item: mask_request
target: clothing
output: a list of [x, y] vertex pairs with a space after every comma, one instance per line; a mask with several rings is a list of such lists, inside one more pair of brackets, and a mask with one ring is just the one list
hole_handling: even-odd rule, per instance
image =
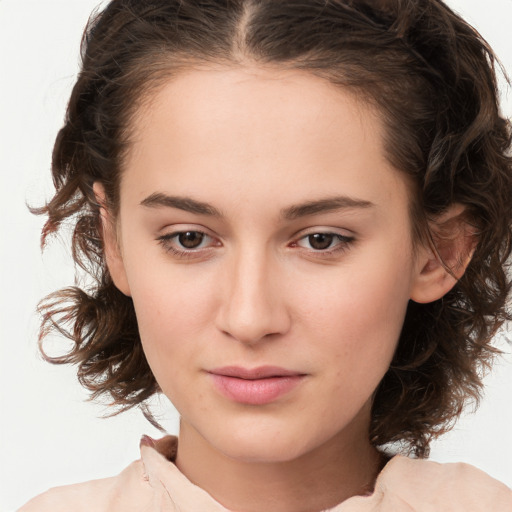
[[[206, 492], [189, 481], [172, 462], [175, 458], [177, 447], [177, 437], [167, 436], [156, 443], [156, 447], [141, 446], [141, 459], [131, 464], [121, 473], [115, 477], [55, 488], [35, 498], [21, 508], [19, 512], [229, 512]], [[369, 496], [355, 496], [332, 508], [330, 512], [512, 512], [512, 490], [474, 467], [466, 464], [442, 464], [395, 455], [386, 465], [378, 477], [373, 494]]]

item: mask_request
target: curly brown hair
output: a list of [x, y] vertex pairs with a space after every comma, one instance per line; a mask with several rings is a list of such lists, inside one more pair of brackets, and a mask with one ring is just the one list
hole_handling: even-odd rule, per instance
[[[54, 148], [52, 170], [56, 193], [48, 204], [36, 212], [49, 215], [42, 234], [42, 243], [64, 223], [73, 223], [73, 259], [92, 276], [92, 285], [85, 291], [77, 286], [58, 291], [42, 300], [41, 352], [50, 363], [77, 363], [79, 380], [95, 398], [109, 394], [120, 410], [144, 404], [159, 388], [143, 353], [132, 301], [115, 287], [106, 266], [101, 235], [100, 210], [92, 189], [94, 181], [103, 184], [109, 209], [116, 215], [123, 159], [130, 146], [130, 121], [152, 87], [196, 63], [224, 63], [235, 66], [248, 61], [307, 71], [350, 91], [377, 108], [386, 127], [385, 146], [388, 160], [413, 182], [411, 217], [417, 239], [436, 241], [428, 226], [453, 203], [465, 206], [466, 220], [478, 232], [478, 243], [466, 272], [442, 299], [426, 304], [410, 302], [398, 346], [391, 365], [375, 393], [369, 437], [374, 446], [398, 441], [418, 456], [427, 456], [430, 440], [448, 429], [469, 399], [479, 401], [482, 370], [489, 367], [496, 352], [490, 340], [510, 314], [505, 307], [511, 284], [506, 265], [512, 249], [512, 168], [510, 123], [499, 113], [495, 55], [479, 34], [440, 0], [200, 0], [114, 0], [90, 19], [82, 43], [82, 67], [71, 96], [64, 127], [59, 131]], [[62, 356], [48, 356], [42, 347], [45, 336], [56, 329], [72, 342], [72, 348]]]

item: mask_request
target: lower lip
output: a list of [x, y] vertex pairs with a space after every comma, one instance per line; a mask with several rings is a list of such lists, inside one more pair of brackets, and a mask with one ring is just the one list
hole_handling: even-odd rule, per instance
[[215, 374], [211, 374], [215, 387], [224, 396], [236, 402], [249, 405], [262, 405], [270, 403], [287, 394], [300, 384], [304, 377], [303, 375], [264, 378], [251, 380]]

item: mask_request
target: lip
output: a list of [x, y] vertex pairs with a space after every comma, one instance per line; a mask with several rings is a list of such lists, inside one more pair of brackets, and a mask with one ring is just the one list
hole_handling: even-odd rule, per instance
[[238, 403], [250, 405], [262, 405], [270, 403], [287, 394], [299, 385], [305, 378], [307, 374], [274, 366], [263, 366], [251, 369], [235, 366], [228, 366], [208, 371], [212, 378], [215, 388], [225, 397]]

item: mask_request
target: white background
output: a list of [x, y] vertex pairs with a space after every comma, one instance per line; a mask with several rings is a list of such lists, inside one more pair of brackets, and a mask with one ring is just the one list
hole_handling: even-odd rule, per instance
[[[0, 220], [0, 511], [12, 510], [49, 487], [117, 474], [127, 464], [138, 457], [138, 442], [142, 433], [159, 436], [137, 410], [108, 420], [97, 418], [107, 411], [104, 407], [85, 402], [87, 396], [76, 381], [73, 368], [55, 367], [41, 361], [36, 348], [38, 320], [34, 310], [41, 296], [73, 282], [73, 270], [68, 248], [56, 239], [41, 256], [38, 242], [42, 219], [29, 214], [25, 202], [40, 206], [52, 191], [49, 169], [52, 144], [63, 118], [66, 103], [77, 71], [79, 41], [88, 15], [100, 0], [0, 0]], [[463, 417], [454, 431], [434, 445], [432, 458], [441, 461], [465, 461], [474, 464], [512, 487], [512, 405], [508, 394], [512, 391], [512, 358], [509, 354], [496, 368], [492, 377], [487, 379], [486, 397], [477, 413]], [[449, 4], [475, 25], [495, 49], [510, 73], [512, 69], [512, 42], [509, 34], [512, 15], [512, 0], [450, 0]], [[163, 423], [170, 432], [177, 432], [177, 413], [167, 405]], [[503, 89], [505, 110], [510, 117], [512, 110], [511, 94]], [[498, 339], [497, 344], [510, 352], [510, 347]]]

